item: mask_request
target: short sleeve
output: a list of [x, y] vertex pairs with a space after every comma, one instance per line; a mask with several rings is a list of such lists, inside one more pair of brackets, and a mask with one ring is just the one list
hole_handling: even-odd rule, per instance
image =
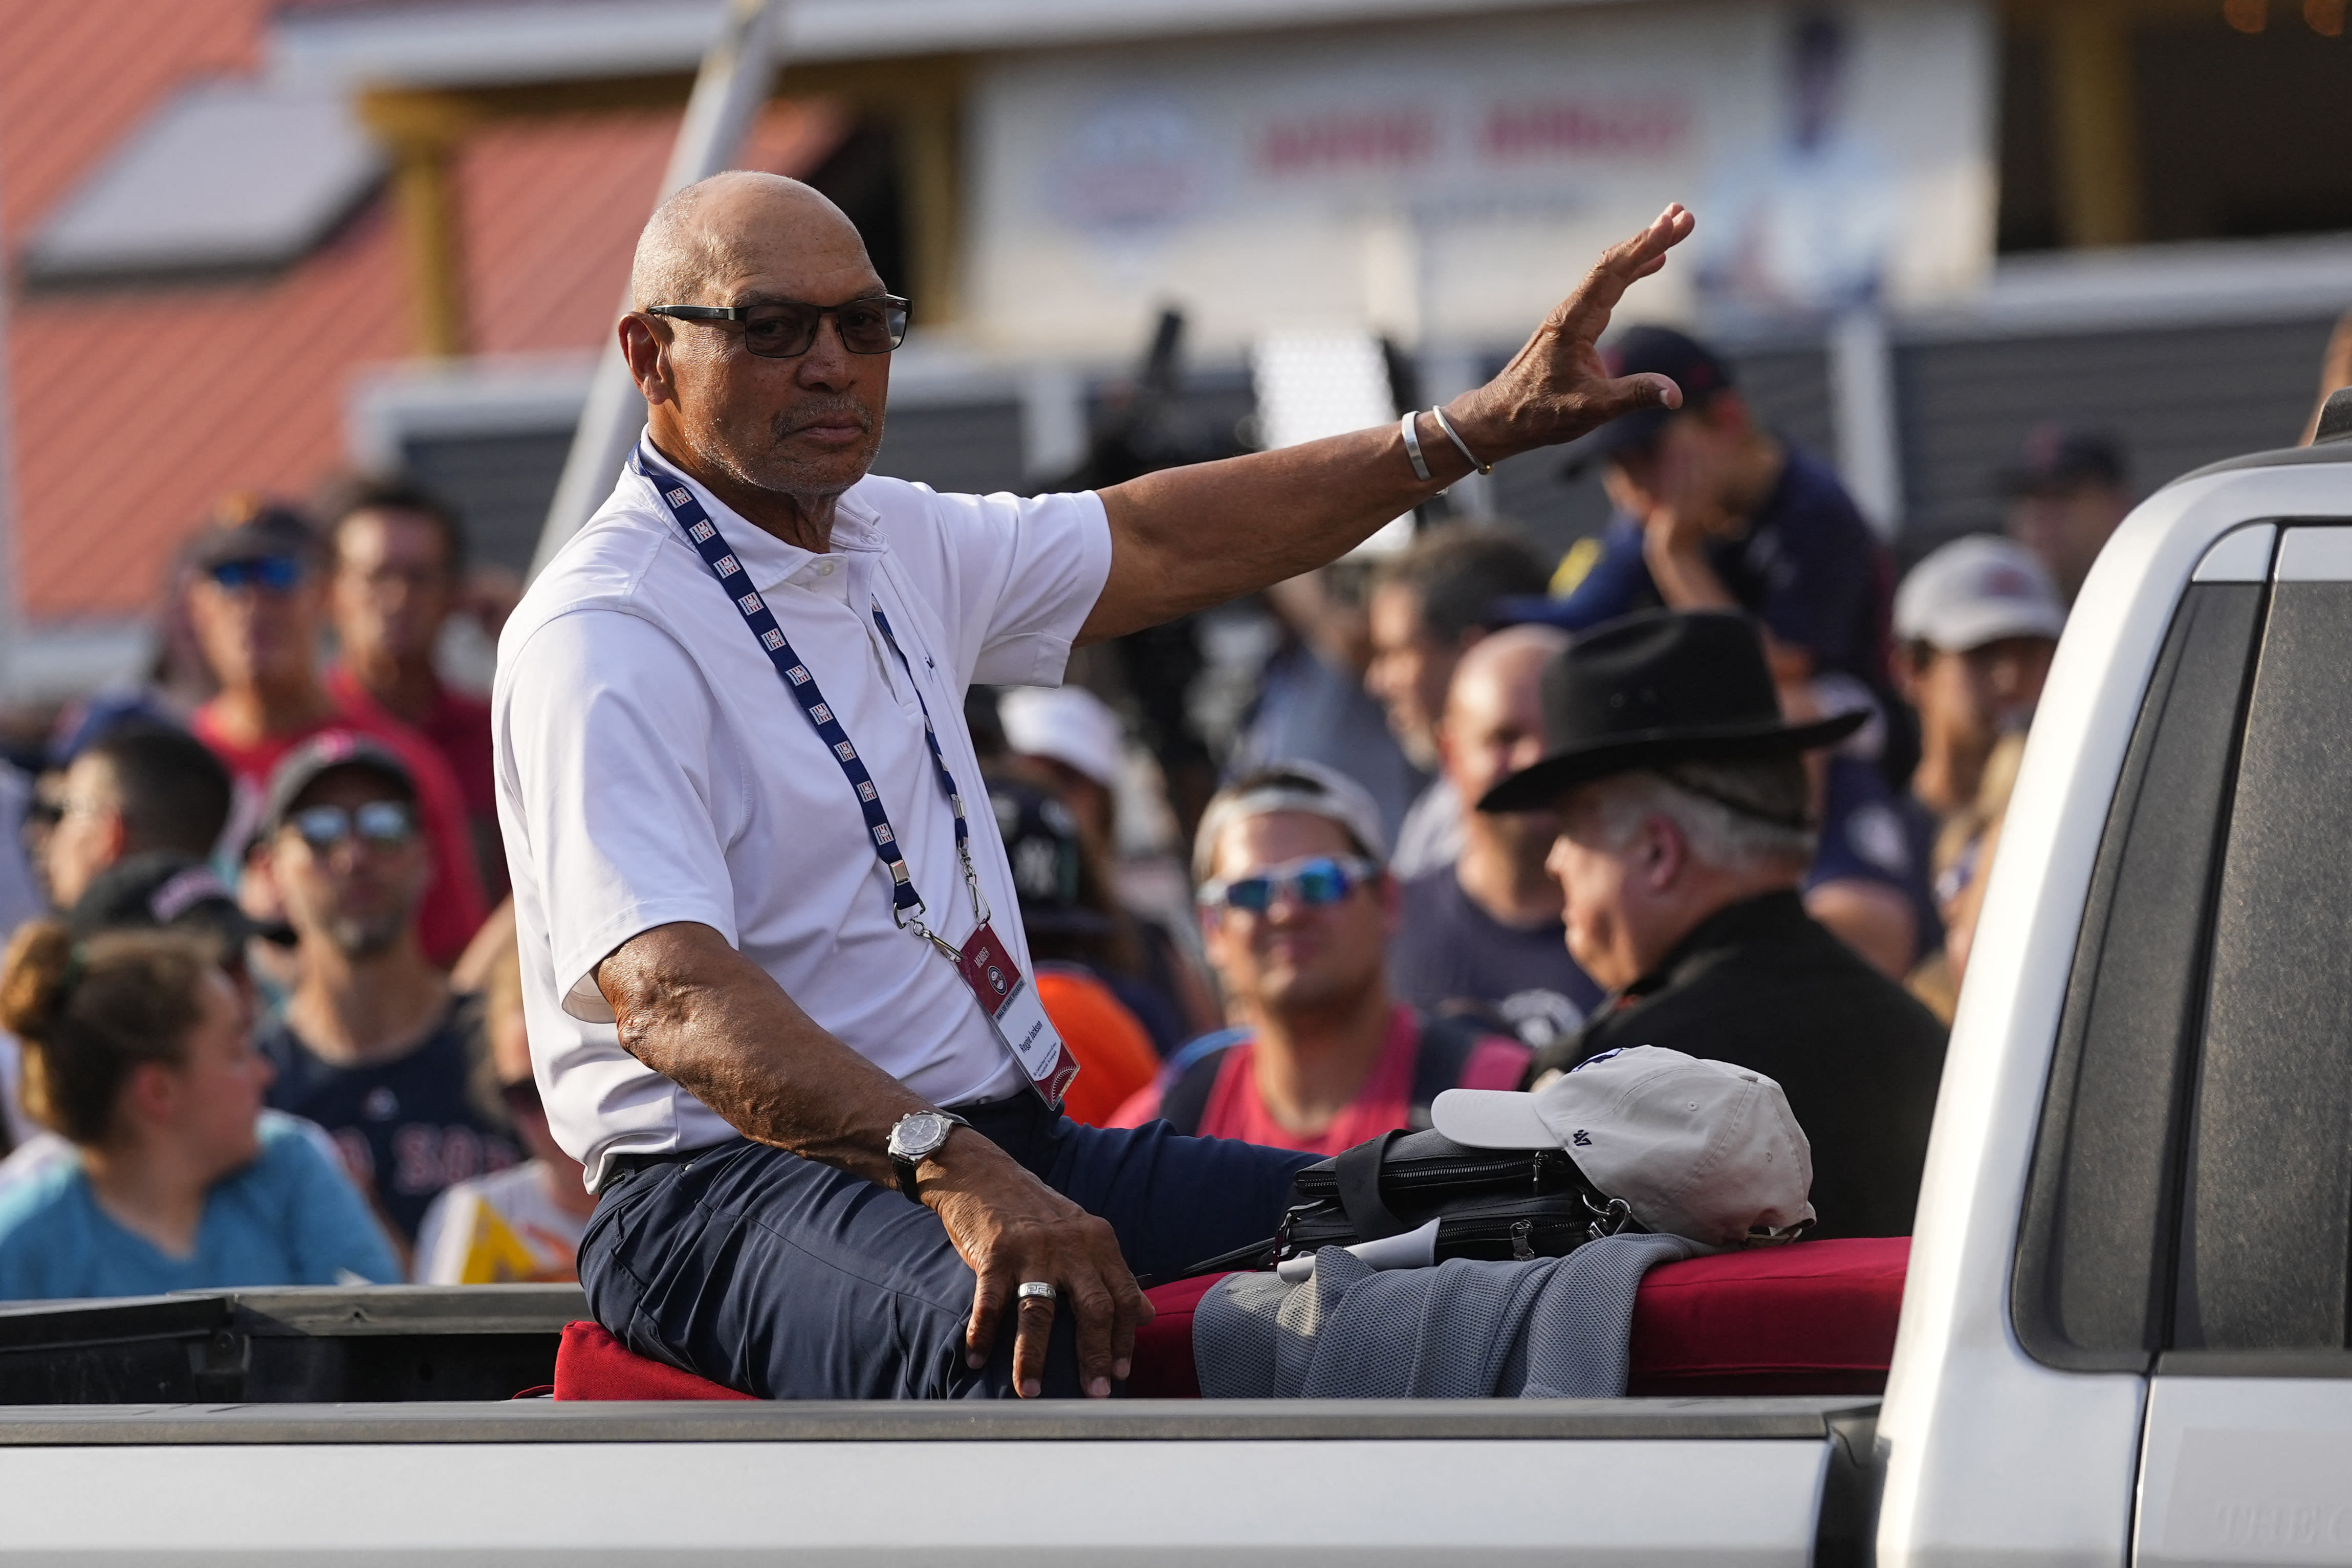
[[659, 925], [688, 921], [711, 926], [731, 943], [738, 939], [731, 882], [713, 811], [721, 784], [712, 778], [712, 712], [699, 669], [675, 639], [640, 616], [620, 610], [582, 610], [551, 619], [517, 648], [499, 720], [509, 750], [520, 825], [528, 836], [528, 858], [516, 866], [533, 879], [566, 1012], [591, 1023], [613, 1021], [591, 976], [595, 965], [630, 937]]
[[1112, 549], [1106, 512], [1097, 494], [1086, 492], [1037, 497], [943, 495], [933, 497], [956, 582], [946, 606], [958, 624], [950, 627], [965, 684], [1058, 685], [1076, 638], [1108, 582]]
[[294, 1284], [336, 1284], [354, 1276], [370, 1283], [402, 1283], [404, 1278], [385, 1237], [352, 1184], [316, 1151], [290, 1118], [271, 1117], [264, 1124], [265, 1156], [282, 1188], [291, 1234], [287, 1237], [298, 1277]]

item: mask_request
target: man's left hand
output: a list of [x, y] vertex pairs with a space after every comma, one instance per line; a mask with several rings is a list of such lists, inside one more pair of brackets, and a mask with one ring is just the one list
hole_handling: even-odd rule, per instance
[[1481, 460], [1491, 463], [1499, 458], [1575, 439], [1619, 416], [1654, 406], [1680, 407], [1683, 393], [1670, 378], [1655, 373], [1612, 378], [1596, 346], [1626, 288], [1663, 268], [1668, 252], [1692, 232], [1696, 219], [1680, 204], [1670, 204], [1643, 231], [1609, 249], [1570, 296], [1559, 304], [1497, 377], [1447, 405], [1446, 414]]

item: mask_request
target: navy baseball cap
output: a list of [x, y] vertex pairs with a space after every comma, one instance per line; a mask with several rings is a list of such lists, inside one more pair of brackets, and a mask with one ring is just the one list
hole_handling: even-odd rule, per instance
[[1696, 408], [1734, 382], [1728, 366], [1710, 349], [1685, 333], [1667, 327], [1644, 324], [1630, 328], [1601, 351], [1604, 363], [1612, 378], [1639, 374], [1662, 374], [1674, 381], [1683, 393], [1682, 410], [1654, 405], [1619, 416], [1570, 445], [1559, 476], [1564, 479], [1576, 479], [1591, 465], [1653, 443], [1675, 413]]
[[2003, 489], [2011, 496], [2057, 495], [2093, 486], [2121, 488], [2126, 482], [2126, 468], [2119, 444], [2113, 436], [2053, 423], [2037, 426], [2025, 439], [2021, 462], [2002, 474]]
[[1084, 854], [1076, 821], [1060, 799], [1041, 786], [1008, 777], [992, 776], [985, 781], [992, 809], [997, 820], [1012, 873], [1024, 928], [1032, 932], [1082, 935], [1104, 933], [1113, 929], [1110, 920], [1087, 906], [1082, 897]]
[[257, 930], [235, 900], [235, 896], [206, 861], [174, 851], [161, 850], [131, 855], [97, 876], [67, 917], [76, 936], [84, 937], [106, 931], [159, 928], [193, 929], [215, 936], [232, 953]]
[[325, 557], [323, 541], [306, 516], [289, 506], [249, 497], [237, 497], [223, 503], [208, 524], [189, 543], [189, 561], [201, 571], [232, 563], [281, 556], [291, 556], [313, 566]]

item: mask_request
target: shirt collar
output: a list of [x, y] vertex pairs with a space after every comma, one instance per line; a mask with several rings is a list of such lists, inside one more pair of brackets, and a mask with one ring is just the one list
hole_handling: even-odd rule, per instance
[[1626, 999], [1647, 996], [1688, 977], [1695, 966], [1717, 954], [1753, 943], [1784, 941], [1802, 934], [1811, 924], [1799, 892], [1792, 889], [1771, 891], [1728, 905], [1707, 917], [1685, 936], [1664, 960], [1626, 989]]
[[[743, 566], [753, 585], [764, 593], [819, 568], [826, 558], [780, 539], [740, 515], [653, 446], [648, 431], [639, 437], [652, 461], [684, 483], [719, 529], [731, 552]], [[835, 557], [849, 552], [879, 552], [885, 545], [877, 513], [851, 490], [839, 498], [831, 541]], [[650, 479], [645, 481], [666, 531], [677, 534], [676, 521]]]

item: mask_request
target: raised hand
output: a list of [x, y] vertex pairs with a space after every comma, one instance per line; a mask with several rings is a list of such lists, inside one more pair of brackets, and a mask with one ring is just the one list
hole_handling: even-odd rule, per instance
[[1446, 413], [1473, 451], [1485, 462], [1573, 439], [1622, 415], [1654, 406], [1680, 407], [1683, 394], [1670, 378], [1652, 373], [1612, 379], [1596, 346], [1626, 288], [1663, 268], [1668, 252], [1692, 233], [1696, 219], [1678, 204], [1671, 204], [1645, 229], [1606, 251], [1574, 292], [1559, 304], [1494, 380], [1447, 405]]

